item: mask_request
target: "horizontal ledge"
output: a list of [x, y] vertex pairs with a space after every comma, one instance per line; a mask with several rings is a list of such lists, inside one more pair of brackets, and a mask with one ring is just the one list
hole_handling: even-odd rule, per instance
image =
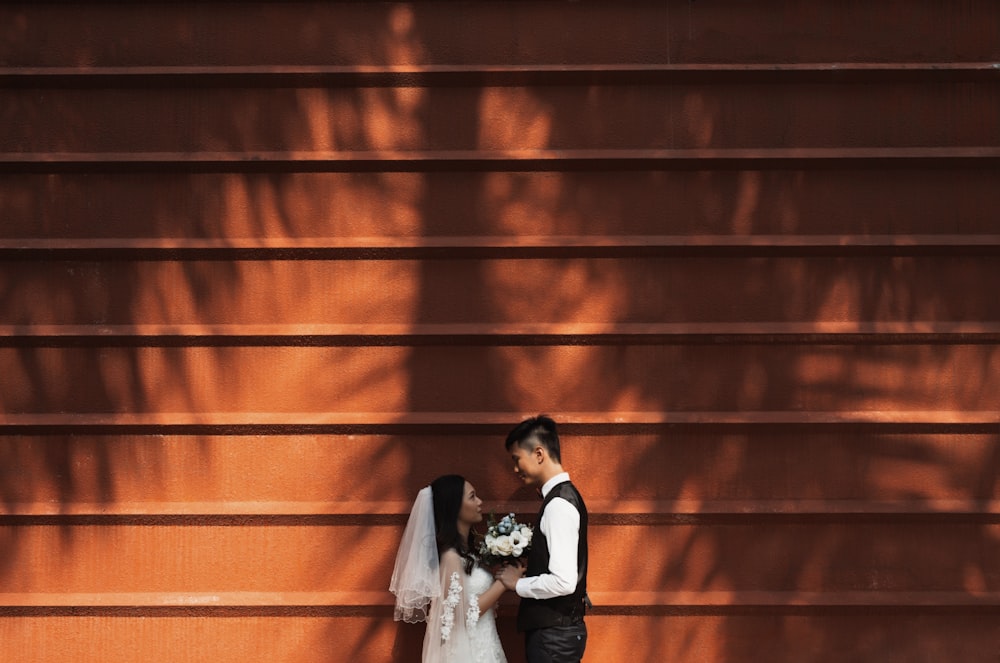
[[[286, 611], [291, 614], [345, 615], [368, 614], [391, 616], [394, 597], [387, 591], [350, 592], [228, 592], [96, 593], [0, 593], [0, 616], [26, 614], [108, 614], [176, 613], [198, 615], [257, 613], [281, 615]], [[594, 604], [593, 615], [683, 614], [687, 612], [768, 611], [785, 612], [840, 610], [898, 610], [920, 612], [944, 610], [1000, 611], [1000, 592], [982, 591], [734, 591], [625, 591], [589, 592]], [[505, 615], [513, 610], [513, 605], [502, 605], [500, 609]]]
[[[471, 412], [292, 412], [64, 413], [0, 413], [0, 434], [108, 433], [113, 434], [230, 434], [234, 435], [303, 434], [373, 434], [404, 433], [445, 435], [474, 433], [506, 434], [513, 424], [537, 413]], [[924, 432], [1000, 432], [1000, 411], [742, 411], [551, 412], [566, 434], [614, 434], [687, 428], [702, 430], [767, 428], [818, 429], [842, 428]]]
[[978, 591], [833, 591], [829, 592], [761, 591], [735, 591], [620, 592], [594, 592], [592, 599], [596, 605], [607, 607], [652, 606], [706, 606], [784, 607], [805, 606], [828, 607], [856, 607], [987, 606], [1000, 608], [1000, 592]]
[[[284, 501], [248, 501], [180, 502], [112, 501], [99, 503], [46, 501], [42, 502], [7, 502], [0, 505], [0, 522], [69, 525], [89, 523], [163, 525], [329, 525], [363, 523], [371, 525], [403, 526], [411, 508], [410, 501], [334, 501], [330, 502]], [[960, 521], [995, 522], [1000, 516], [1000, 500], [947, 499], [876, 500], [822, 499], [700, 500], [588, 499], [588, 509], [593, 525], [696, 524], [703, 522], [747, 523], [765, 519], [823, 522], [834, 520], [874, 519], [881, 522], [930, 520], [943, 523]], [[499, 513], [514, 512], [530, 519], [537, 513], [538, 502], [515, 502], [486, 503], [484, 509]]]
[[279, 324], [248, 324], [0, 325], [0, 347], [170, 347], [253, 346], [338, 347], [449, 345], [628, 345], [803, 344], [973, 344], [1000, 342], [1000, 322], [815, 322], [659, 323], [549, 323]]
[[874, 235], [734, 234], [730, 235], [637, 235], [463, 236], [282, 238], [0, 238], [0, 258], [9, 260], [62, 259], [140, 259], [147, 260], [188, 259], [215, 260], [405, 259], [410, 258], [468, 259], [476, 258], [623, 257], [670, 255], [691, 256], [779, 256], [865, 254], [894, 255], [994, 253], [1000, 251], [1000, 234], [880, 234]]
[[903, 80], [996, 80], [1000, 75], [1000, 64], [992, 62], [818, 62], [814, 63], [760, 63], [654, 64], [632, 63], [608, 64], [473, 64], [299, 66], [266, 65], [170, 66], [130, 66], [0, 67], [0, 82], [6, 86], [37, 87], [91, 87], [114, 88], [161, 86], [307, 87], [318, 86], [439, 86], [549, 84], [616, 84], [701, 81], [710, 82], [767, 82], [800, 81], [861, 82]]
[[176, 171], [191, 172], [412, 172], [457, 170], [494, 171], [551, 171], [593, 169], [638, 170], [670, 170], [749, 169], [811, 167], [921, 167], [936, 166], [981, 168], [995, 166], [1000, 159], [1000, 146], [976, 146], [972, 147], [822, 147], [699, 149], [559, 149], [515, 150], [299, 151], [191, 152], [0, 152], [0, 172], [18, 173]]

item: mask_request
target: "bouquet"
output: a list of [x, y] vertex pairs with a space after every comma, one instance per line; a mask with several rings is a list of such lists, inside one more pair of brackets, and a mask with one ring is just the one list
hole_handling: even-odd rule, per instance
[[494, 513], [489, 515], [487, 531], [480, 545], [479, 552], [481, 561], [488, 566], [516, 563], [524, 554], [530, 550], [533, 532], [531, 527], [517, 522], [514, 513], [510, 513], [497, 522]]

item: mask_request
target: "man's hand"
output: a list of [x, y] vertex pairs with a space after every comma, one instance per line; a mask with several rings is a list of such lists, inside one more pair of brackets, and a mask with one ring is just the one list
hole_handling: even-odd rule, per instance
[[503, 569], [496, 577], [500, 580], [504, 587], [509, 590], [515, 590], [517, 582], [524, 575], [526, 568], [520, 565], [506, 565]]

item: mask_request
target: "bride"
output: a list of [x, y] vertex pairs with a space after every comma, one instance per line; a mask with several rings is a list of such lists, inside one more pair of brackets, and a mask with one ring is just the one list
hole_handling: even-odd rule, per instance
[[395, 619], [410, 622], [427, 621], [421, 663], [507, 663], [496, 628], [494, 607], [505, 590], [504, 585], [478, 563], [471, 526], [482, 521], [481, 500], [469, 482], [459, 475], [446, 475], [438, 478], [418, 493], [399, 547], [390, 589], [396, 596]]

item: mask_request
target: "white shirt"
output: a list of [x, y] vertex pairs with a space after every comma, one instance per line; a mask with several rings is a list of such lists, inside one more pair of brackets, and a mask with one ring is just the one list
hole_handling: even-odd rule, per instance
[[[578, 570], [577, 563], [580, 520], [580, 515], [576, 508], [566, 500], [557, 496], [546, 505], [537, 526], [546, 538], [549, 551], [549, 572], [536, 576], [520, 578], [515, 589], [518, 595], [525, 598], [540, 599], [548, 599], [571, 594], [576, 590]], [[570, 480], [568, 473], [564, 472], [553, 477], [542, 486], [543, 500], [553, 488], [559, 484]]]

